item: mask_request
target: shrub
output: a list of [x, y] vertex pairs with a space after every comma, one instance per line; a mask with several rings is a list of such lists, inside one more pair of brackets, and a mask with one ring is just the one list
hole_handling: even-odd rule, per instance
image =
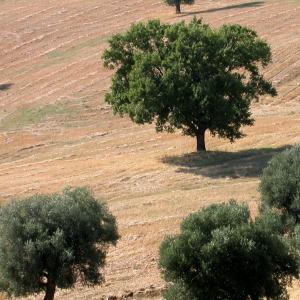
[[299, 145], [285, 151], [278, 155], [272, 158], [268, 165], [264, 170], [261, 179], [260, 189], [263, 206], [279, 209], [285, 214], [292, 217], [298, 224], [300, 220], [300, 145]]
[[287, 239], [280, 234], [281, 228], [280, 217], [273, 213], [260, 216], [256, 221], [251, 221], [248, 207], [232, 201], [228, 204], [212, 205], [187, 217], [181, 225], [181, 233], [175, 236], [166, 237], [160, 248], [160, 264], [163, 274], [169, 285], [165, 298], [169, 300], [215, 300], [219, 299], [226, 300], [257, 300], [265, 298], [272, 299], [288, 299], [286, 286], [290, 284], [293, 278], [298, 278], [298, 255]]
[[104, 204], [97, 201], [87, 188], [69, 188], [64, 190], [62, 194], [37, 195], [18, 201], [13, 201], [1, 207], [0, 212], [0, 290], [16, 296], [25, 295], [45, 291], [45, 300], [53, 299], [56, 287], [63, 288], [73, 287], [76, 281], [80, 281], [84, 284], [91, 285], [100, 284], [104, 279], [98, 268], [104, 265], [108, 244], [115, 244], [118, 238], [117, 228], [115, 219]]

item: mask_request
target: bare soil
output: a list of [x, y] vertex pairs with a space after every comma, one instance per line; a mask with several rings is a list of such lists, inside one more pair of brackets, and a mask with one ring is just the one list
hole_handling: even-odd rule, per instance
[[[100, 299], [109, 295], [125, 296], [133, 293], [133, 299], [158, 299], [164, 286], [157, 265], [159, 244], [165, 235], [176, 233], [182, 219], [192, 212], [212, 203], [227, 201], [232, 198], [249, 203], [254, 215], [259, 203], [258, 183], [262, 169], [273, 155], [300, 141], [300, 2], [296, 0], [287, 1], [274, 0], [258, 1], [242, 0], [196, 1], [194, 6], [184, 6], [182, 16], [175, 15], [174, 9], [164, 5], [161, 0], [126, 0], [120, 1], [88, 0], [0, 0], [0, 201], [32, 194], [59, 191], [66, 185], [87, 185], [93, 188], [95, 195], [108, 202], [110, 208], [117, 217], [122, 238], [116, 247], [110, 249], [105, 273], [106, 281], [101, 287], [90, 288], [78, 286], [74, 290], [57, 292], [57, 299]], [[104, 95], [110, 84], [111, 73], [102, 67], [101, 54], [111, 34], [124, 31], [134, 22], [157, 18], [170, 23], [191, 19], [195, 16], [217, 27], [225, 23], [238, 23], [255, 28], [272, 46], [273, 63], [263, 72], [277, 87], [279, 95], [275, 98], [266, 97], [253, 104], [253, 112], [256, 122], [253, 127], [244, 129], [247, 137], [233, 144], [225, 140], [207, 136], [208, 153], [200, 155], [194, 154], [195, 140], [176, 134], [156, 134], [153, 125], [141, 126], [134, 125], [128, 119], [115, 116], [104, 101]], [[296, 281], [291, 291], [291, 300], [300, 299], [300, 285]], [[40, 295], [32, 298], [41, 299]]]

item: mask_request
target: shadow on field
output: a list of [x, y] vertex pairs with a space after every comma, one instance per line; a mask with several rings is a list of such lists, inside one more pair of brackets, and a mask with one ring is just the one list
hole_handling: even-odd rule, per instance
[[180, 167], [175, 171], [182, 173], [189, 173], [214, 178], [223, 178], [227, 177], [232, 178], [253, 177], [257, 177], [261, 175], [262, 169], [266, 166], [268, 161], [275, 155], [292, 146], [286, 146], [275, 148], [248, 149], [235, 152], [213, 151], [209, 151], [202, 153], [192, 153], [179, 156], [168, 156], [162, 159], [162, 162], [168, 164]]
[[13, 84], [11, 83], [0, 83], [0, 91], [4, 91], [9, 89]]
[[249, 2], [238, 4], [232, 5], [216, 8], [209, 9], [200, 11], [188, 12], [183, 13], [179, 15], [179, 17], [183, 17], [185, 16], [197, 14], [202, 13], [210, 13], [225, 10], [235, 9], [240, 8], [245, 8], [262, 6], [265, 2], [263, 1], [251, 1], [253, 2]]

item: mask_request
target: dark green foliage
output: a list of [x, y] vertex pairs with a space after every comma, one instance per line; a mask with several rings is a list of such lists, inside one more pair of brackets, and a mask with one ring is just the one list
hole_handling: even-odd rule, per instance
[[188, 5], [194, 4], [195, 1], [193, 0], [164, 0], [164, 2], [168, 5], [177, 7], [176, 8], [176, 13], [180, 13], [181, 11], [180, 5], [183, 4], [190, 4]]
[[212, 205], [186, 218], [181, 225], [181, 233], [176, 236], [170, 236], [165, 239], [160, 248], [160, 265], [165, 278], [170, 285], [164, 297], [169, 300], [242, 300], [277, 299], [288, 299], [286, 287], [290, 284], [293, 278], [298, 278], [298, 255], [289, 240], [281, 235], [282, 227], [280, 216], [270, 212], [265, 215], [261, 215], [257, 220], [251, 221], [248, 207], [232, 201], [227, 204]]
[[[36, 195], [20, 201], [13, 201], [0, 207], [0, 290], [19, 296], [35, 293], [45, 290], [49, 294], [51, 288], [54, 296], [55, 287], [64, 288], [73, 287], [76, 280], [88, 285], [94, 285], [102, 282], [103, 278], [98, 269], [104, 265], [109, 244], [115, 244], [118, 238], [117, 227], [115, 219], [104, 204], [96, 200], [87, 188], [69, 188], [64, 190], [62, 194]], [[52, 299], [49, 295], [44, 299]]]
[[173, 6], [177, 4], [175, 3], [179, 3], [178, 2], [182, 4], [194, 4], [195, 1], [193, 0], [164, 0], [166, 4]]
[[179, 280], [175, 283], [177, 284], [170, 283], [166, 291], [164, 291], [163, 296], [164, 299], [171, 300], [197, 300], [188, 290], [188, 288], [184, 286], [184, 284]]
[[156, 20], [150, 21], [146, 24], [139, 23], [134, 25], [124, 34], [118, 34], [112, 37], [109, 42], [110, 47], [105, 51], [103, 57], [105, 67], [117, 70], [112, 80], [111, 90], [106, 96], [106, 101], [112, 105], [114, 112], [122, 116], [127, 114], [135, 122], [139, 124], [156, 122], [156, 131], [167, 131], [172, 132], [176, 129], [182, 130], [183, 134], [198, 137], [197, 150], [205, 150], [204, 137], [205, 131], [209, 129], [212, 135], [218, 135], [231, 141], [242, 137], [241, 126], [246, 125], [252, 125], [254, 121], [251, 117], [250, 106], [251, 100], [256, 99], [261, 95], [268, 94], [274, 96], [276, 92], [270, 82], [266, 81], [260, 73], [259, 66], [265, 66], [271, 61], [271, 54], [269, 45], [259, 38], [253, 30], [237, 25], [224, 25], [218, 29], [213, 29], [199, 20], [195, 19], [188, 24], [182, 22], [172, 25], [162, 24]]
[[277, 155], [271, 159], [268, 165], [264, 170], [261, 179], [260, 189], [263, 203], [264, 206], [279, 209], [285, 214], [293, 218], [298, 224], [300, 220], [300, 146], [298, 145]]

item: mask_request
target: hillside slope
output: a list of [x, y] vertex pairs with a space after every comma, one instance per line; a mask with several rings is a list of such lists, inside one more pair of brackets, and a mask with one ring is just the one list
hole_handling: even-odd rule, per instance
[[[117, 247], [111, 249], [105, 271], [106, 282], [103, 286], [90, 289], [78, 286], [74, 291], [60, 291], [57, 299], [101, 299], [101, 295], [116, 294], [125, 294], [132, 291], [140, 297], [149, 298], [158, 296], [164, 284], [157, 268], [158, 247], [164, 235], [177, 232], [181, 220], [191, 212], [211, 203], [226, 201], [231, 198], [248, 202], [254, 214], [259, 200], [257, 189], [262, 168], [273, 155], [300, 141], [300, 4], [298, 0], [284, 1], [276, 0], [258, 1], [242, 0], [196, 1], [196, 5], [184, 7], [182, 16], [175, 15], [173, 8], [164, 6], [160, 0], [127, 0], [119, 1], [87, 0], [1, 0], [0, 8], [0, 201], [35, 193], [59, 191], [66, 185], [90, 185], [97, 196], [107, 201], [112, 211], [117, 217], [122, 238]], [[280, 94], [275, 98], [264, 98], [252, 106], [256, 121], [255, 126], [245, 129], [247, 137], [233, 144], [217, 138], [208, 138], [207, 146], [209, 151], [201, 156], [194, 154], [195, 141], [178, 133], [173, 135], [155, 133], [153, 125], [139, 126], [113, 115], [110, 108], [104, 103], [104, 94], [109, 87], [111, 74], [102, 67], [101, 54], [110, 36], [114, 33], [126, 30], [132, 22], [145, 21], [151, 18], [160, 18], [167, 23], [193, 19], [194, 15], [215, 26], [225, 23], [238, 23], [252, 27], [272, 45], [273, 62], [264, 72], [267, 78], [271, 79]], [[296, 282], [290, 299], [300, 299], [300, 288]]]

